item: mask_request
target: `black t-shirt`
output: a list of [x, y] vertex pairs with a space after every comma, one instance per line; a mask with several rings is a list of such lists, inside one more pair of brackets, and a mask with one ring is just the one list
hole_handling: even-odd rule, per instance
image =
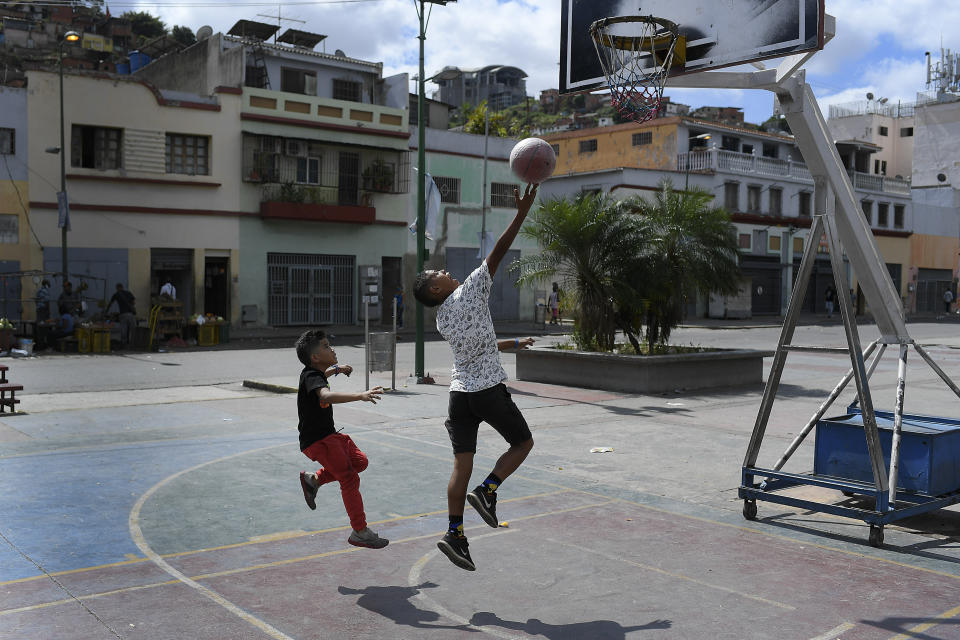
[[116, 301], [117, 303], [119, 313], [136, 313], [135, 308], [135, 298], [132, 293], [126, 290], [120, 290], [115, 292], [110, 301], [109, 305]]
[[299, 420], [299, 441], [301, 451], [318, 441], [335, 432], [332, 407], [328, 404], [322, 404], [317, 389], [330, 386], [323, 372], [306, 366], [301, 373], [297, 400]]

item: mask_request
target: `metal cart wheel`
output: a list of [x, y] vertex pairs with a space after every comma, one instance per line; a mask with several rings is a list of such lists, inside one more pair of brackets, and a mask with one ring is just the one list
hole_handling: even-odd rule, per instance
[[869, 544], [874, 547], [881, 547], [884, 539], [883, 526], [881, 525], [875, 525], [871, 524], [870, 527], [869, 540]]
[[757, 508], [756, 501], [752, 499], [744, 499], [743, 513], [743, 517], [748, 520], [755, 520], [757, 516], [758, 509]]

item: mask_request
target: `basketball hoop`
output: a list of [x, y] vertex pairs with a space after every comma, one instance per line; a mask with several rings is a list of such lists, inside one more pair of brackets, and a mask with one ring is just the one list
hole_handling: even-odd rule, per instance
[[[593, 22], [589, 29], [608, 85], [611, 92], [612, 104], [623, 117], [642, 122], [655, 118], [661, 109], [663, 90], [672, 66], [685, 64], [685, 37], [680, 35], [678, 25], [672, 21], [651, 16], [620, 16], [604, 18]], [[622, 24], [636, 25], [629, 36], [615, 33], [616, 25]]]

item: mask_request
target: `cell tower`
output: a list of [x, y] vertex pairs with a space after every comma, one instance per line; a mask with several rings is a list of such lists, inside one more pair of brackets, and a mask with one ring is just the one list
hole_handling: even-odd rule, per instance
[[956, 94], [960, 92], [960, 54], [953, 54], [950, 50], [941, 48], [941, 59], [937, 62], [932, 62], [930, 52], [925, 53], [927, 61], [927, 72], [926, 87], [928, 91], [936, 90], [938, 99], [948, 93]]

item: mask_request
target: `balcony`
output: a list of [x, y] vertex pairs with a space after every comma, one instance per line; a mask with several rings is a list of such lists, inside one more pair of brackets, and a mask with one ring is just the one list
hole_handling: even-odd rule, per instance
[[395, 139], [384, 145], [399, 148], [408, 145], [409, 133], [406, 109], [349, 101], [249, 87], [244, 87], [242, 98], [242, 119], [264, 121], [356, 133]]
[[[718, 149], [707, 149], [677, 155], [677, 172], [722, 172], [778, 179], [791, 179], [804, 182], [813, 183], [813, 178], [806, 164], [801, 162], [771, 158]], [[847, 170], [855, 190], [877, 192], [910, 197], [910, 183], [906, 180], [884, 176], [857, 172]]]

